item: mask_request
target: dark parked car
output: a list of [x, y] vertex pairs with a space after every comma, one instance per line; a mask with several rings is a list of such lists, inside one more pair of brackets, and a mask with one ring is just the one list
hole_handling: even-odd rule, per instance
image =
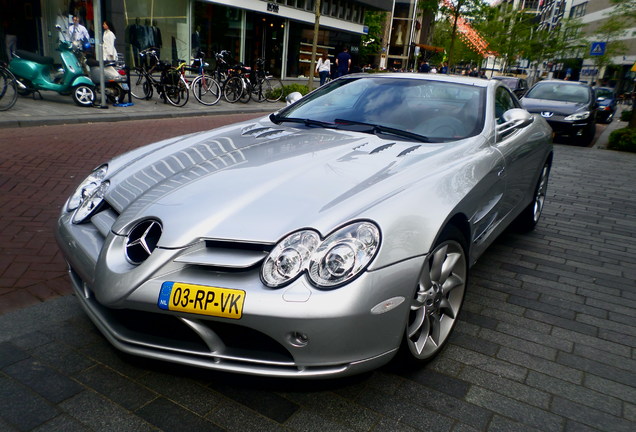
[[520, 98], [525, 95], [528, 89], [528, 85], [526, 80], [521, 78], [514, 77], [508, 76], [493, 76], [492, 79], [498, 80], [502, 81], [505, 85], [511, 89], [516, 96]]
[[617, 107], [617, 96], [614, 89], [605, 87], [600, 87], [595, 89], [598, 107], [597, 110], [597, 121], [600, 122], [611, 123], [615, 114]]
[[569, 138], [572, 144], [589, 145], [594, 137], [596, 129], [595, 119], [598, 106], [594, 90], [584, 83], [558, 80], [545, 80], [535, 84], [521, 100], [525, 109], [532, 113], [538, 113], [548, 121], [556, 136]]

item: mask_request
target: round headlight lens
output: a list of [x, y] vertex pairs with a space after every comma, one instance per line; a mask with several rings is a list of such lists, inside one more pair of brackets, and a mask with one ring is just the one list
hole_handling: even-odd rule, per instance
[[288, 283], [298, 276], [307, 266], [311, 256], [320, 242], [320, 237], [315, 231], [307, 230], [292, 233], [292, 234], [285, 238], [270, 252], [263, 265], [261, 272], [262, 278], [266, 285], [272, 287], [276, 287]]
[[102, 165], [92, 172], [78, 187], [68, 201], [67, 206], [67, 211], [72, 211], [78, 208], [87, 197], [91, 196], [96, 189], [100, 186], [107, 173], [108, 169], [108, 165]]
[[261, 270], [262, 279], [267, 286], [278, 287], [289, 283], [305, 271], [308, 271], [310, 280], [318, 287], [331, 288], [351, 280], [363, 271], [375, 256], [380, 244], [380, 232], [377, 226], [370, 222], [356, 222], [335, 231], [322, 242], [317, 232], [310, 230], [305, 230], [293, 233], [278, 243], [265, 260]]
[[75, 211], [72, 218], [72, 222], [76, 224], [82, 223], [87, 218], [97, 209], [102, 202], [109, 185], [109, 181], [104, 181], [99, 186], [92, 190], [91, 195], [83, 199], [79, 207]]
[[376, 225], [369, 222], [356, 222], [335, 232], [325, 239], [312, 257], [309, 267], [309, 277], [319, 287], [332, 287], [347, 282], [362, 272], [375, 256], [380, 244], [380, 232]]

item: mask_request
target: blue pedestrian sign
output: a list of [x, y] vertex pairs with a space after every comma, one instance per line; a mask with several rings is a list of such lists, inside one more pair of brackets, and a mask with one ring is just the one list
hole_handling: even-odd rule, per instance
[[590, 52], [590, 56], [601, 56], [605, 54], [606, 46], [606, 42], [593, 42], [591, 45]]

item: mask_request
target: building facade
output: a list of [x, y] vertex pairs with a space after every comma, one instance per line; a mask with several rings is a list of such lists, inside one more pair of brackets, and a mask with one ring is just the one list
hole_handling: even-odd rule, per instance
[[[127, 64], [136, 64], [138, 51], [151, 46], [159, 48], [161, 59], [170, 61], [189, 60], [200, 48], [208, 59], [214, 59], [214, 52], [229, 50], [235, 60], [250, 65], [259, 57], [265, 57], [269, 71], [284, 78], [307, 78], [309, 71], [315, 21], [314, 0], [38, 0], [18, 3], [13, 0], [2, 0], [2, 5], [16, 9], [17, 28], [22, 29], [18, 37], [18, 48], [28, 50], [55, 57], [58, 38], [55, 25], [67, 28], [73, 15], [77, 15], [93, 36], [96, 27], [94, 2], [101, 2], [102, 19], [111, 21], [115, 29], [117, 51], [125, 56]], [[354, 60], [364, 31], [364, 13], [369, 8], [388, 11], [392, 10], [394, 0], [321, 0], [320, 31], [318, 37], [318, 51], [335, 56], [345, 47], [349, 48]]]
[[[540, 27], [550, 30], [558, 30], [564, 19], [579, 20], [583, 27], [575, 34], [571, 35], [572, 38], [584, 42], [577, 52], [571, 53], [572, 60], [577, 60], [570, 63], [576, 65], [574, 69], [564, 63], [555, 66], [554, 73], [556, 77], [563, 78], [568, 76], [568, 71], [573, 72], [573, 78], [590, 84], [596, 82], [618, 88], [619, 92], [633, 91], [636, 72], [631, 70], [636, 63], [636, 21], [619, 35], [614, 35], [611, 40], [602, 40], [599, 30], [602, 24], [613, 18], [609, 15], [616, 8], [610, 0], [543, 0], [540, 9]], [[602, 55], [607, 44], [618, 39], [625, 47], [625, 52], [612, 56], [609, 60], [609, 65], [599, 66], [594, 56]]]

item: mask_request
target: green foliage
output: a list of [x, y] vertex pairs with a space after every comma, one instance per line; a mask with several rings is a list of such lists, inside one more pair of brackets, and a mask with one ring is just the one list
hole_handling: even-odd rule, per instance
[[636, 129], [624, 128], [613, 131], [610, 135], [608, 144], [608, 148], [612, 150], [624, 151], [629, 152], [636, 152]]
[[629, 122], [632, 116], [632, 111], [630, 110], [623, 110], [621, 113], [620, 120], [622, 121]]
[[388, 12], [366, 10], [365, 14], [364, 21], [369, 30], [368, 34], [362, 35], [360, 47], [359, 46], [360, 62], [363, 64], [369, 63], [369, 57], [379, 55], [382, 47], [383, 25], [387, 17]]
[[284, 86], [283, 95], [282, 99], [284, 100], [290, 93], [296, 92], [300, 92], [303, 96], [307, 94], [309, 91], [309, 89], [307, 85], [295, 83], [293, 83]]

